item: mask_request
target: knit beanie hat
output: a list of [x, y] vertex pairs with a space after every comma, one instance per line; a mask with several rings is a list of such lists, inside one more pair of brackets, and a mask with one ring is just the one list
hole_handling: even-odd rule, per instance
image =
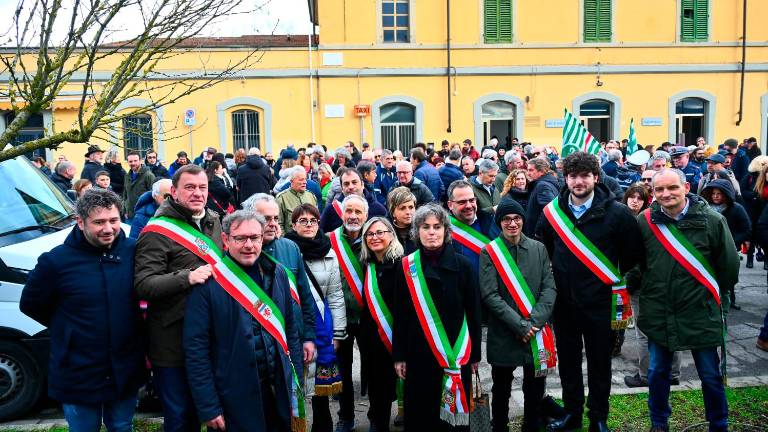
[[501, 221], [506, 215], [513, 214], [519, 215], [525, 219], [525, 213], [522, 207], [518, 202], [510, 198], [506, 198], [501, 200], [496, 209], [494, 221], [496, 225], [500, 227]]

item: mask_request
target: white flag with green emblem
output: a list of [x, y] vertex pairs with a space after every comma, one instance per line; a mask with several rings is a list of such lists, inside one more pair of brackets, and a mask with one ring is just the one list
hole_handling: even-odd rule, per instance
[[626, 154], [628, 156], [632, 154], [639, 149], [638, 147], [633, 118], [631, 118], [630, 122], [629, 131], [628, 142]]
[[579, 151], [583, 151], [592, 154], [598, 154], [600, 147], [599, 143], [584, 126], [578, 118], [565, 109], [564, 116], [565, 123], [563, 129], [563, 139], [561, 156], [565, 157], [572, 153]]

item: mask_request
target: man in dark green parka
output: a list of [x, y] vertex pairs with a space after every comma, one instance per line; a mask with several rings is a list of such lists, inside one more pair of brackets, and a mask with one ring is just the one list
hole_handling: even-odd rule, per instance
[[[728, 427], [728, 410], [717, 347], [724, 346], [724, 322], [729, 300], [727, 293], [738, 281], [739, 262], [726, 221], [721, 215], [710, 209], [706, 202], [689, 192], [690, 187], [681, 171], [674, 169], [663, 169], [654, 176], [652, 189], [656, 201], [638, 217], [646, 254], [645, 262], [641, 266], [643, 274], [638, 324], [649, 340], [650, 366], [648, 374], [649, 388], [649, 408], [653, 432], [667, 431], [671, 409], [669, 405], [670, 369], [673, 351], [691, 350], [702, 385], [706, 417], [710, 425], [710, 431], [726, 431]], [[718, 300], [686, 267], [698, 266], [713, 277], [721, 295]], [[664, 239], [677, 246], [666, 249], [659, 236], [664, 236], [666, 226], [670, 231]], [[685, 268], [681, 262], [686, 255], [690, 257]], [[682, 235], [683, 239], [676, 244], [674, 234]], [[692, 253], [680, 253], [687, 251], [686, 242]], [[698, 251], [701, 261], [694, 258]]]
[[502, 274], [512, 276], [493, 260], [487, 246], [480, 253], [480, 287], [482, 298], [488, 310], [487, 359], [492, 366], [492, 396], [493, 431], [508, 431], [509, 400], [514, 369], [518, 366], [523, 366], [524, 417], [522, 432], [539, 431], [541, 427], [541, 404], [545, 389], [545, 376], [536, 377], [530, 341], [550, 319], [556, 295], [556, 290], [548, 253], [544, 245], [523, 235], [524, 211], [521, 205], [513, 200], [504, 200], [497, 208], [494, 221], [501, 230], [501, 235], [496, 244], [507, 249], [510, 258], [514, 260], [535, 301], [529, 313], [521, 311], [502, 278]]

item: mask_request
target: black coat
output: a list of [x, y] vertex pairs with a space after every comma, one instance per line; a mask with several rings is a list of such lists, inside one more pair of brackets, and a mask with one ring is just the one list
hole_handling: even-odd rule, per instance
[[50, 335], [50, 350], [48, 372], [48, 395], [61, 403], [78, 404], [95, 404], [118, 400], [135, 393], [143, 381], [143, 354], [138, 301], [133, 283], [135, 240], [127, 238], [122, 231], [108, 251], [95, 248], [87, 242], [81, 230], [75, 225], [63, 244], [41, 255], [22, 292], [19, 306], [22, 312], [48, 328]]
[[[223, 414], [228, 431], [242, 432], [276, 430], [275, 425], [266, 426], [258, 367], [258, 356], [254, 332], [257, 327], [265, 339], [270, 337], [261, 326], [255, 327], [253, 317], [213, 279], [209, 278], [207, 282], [194, 288], [190, 294], [186, 304], [186, 318], [184, 322], [183, 343], [188, 381], [198, 416], [203, 422]], [[290, 429], [290, 408], [291, 362], [300, 378], [302, 374], [302, 348], [292, 311], [292, 300], [287, 277], [283, 269], [262, 256], [257, 260], [263, 271], [264, 278], [263, 285], [282, 314], [286, 325], [286, 336], [291, 358], [278, 347], [275, 354], [279, 357], [278, 378], [274, 383], [277, 406], [277, 416], [282, 423], [281, 431]], [[252, 267], [243, 270], [250, 273], [256, 269]]]
[[156, 178], [157, 179], [161, 179], [163, 178], [170, 179], [170, 175], [168, 169], [158, 162], [155, 164], [150, 164], [145, 160], [145, 164], [151, 171]]
[[758, 244], [764, 249], [768, 249], [768, 206], [764, 206], [762, 212], [759, 217], [755, 226], [754, 233], [754, 237]]
[[[395, 302], [393, 337], [393, 361], [406, 363], [405, 398], [405, 431], [433, 431], [450, 430], [450, 425], [442, 421], [439, 414], [442, 389], [443, 370], [431, 350], [419, 321], [403, 272], [399, 271]], [[465, 315], [471, 340], [470, 361], [461, 368], [462, 380], [467, 396], [470, 392], [472, 375], [470, 365], [481, 360], [480, 299], [477, 276], [467, 259], [447, 245], [435, 267], [422, 255], [422, 267], [426, 284], [451, 343], [455, 342]]]
[[416, 198], [416, 207], [419, 207], [423, 205], [431, 202], [435, 200], [435, 198], [430, 189], [424, 182], [417, 178], [413, 176], [411, 183], [407, 185], [402, 185], [399, 181], [393, 184], [392, 189], [402, 186], [408, 188]]
[[104, 164], [104, 168], [110, 175], [110, 185], [113, 191], [121, 197], [124, 187], [126, 172], [122, 165], [118, 163], [112, 163], [108, 162]]
[[237, 171], [236, 182], [239, 193], [240, 204], [255, 193], [269, 193], [274, 186], [276, 182], [271, 170], [260, 156], [255, 155], [251, 155], [246, 158], [246, 163], [240, 166]]
[[[329, 233], [342, 225], [342, 221], [331, 202], [328, 202], [323, 210], [319, 224], [320, 228], [326, 233]], [[369, 205], [368, 210], [368, 218], [378, 216], [387, 217], [388, 214], [386, 208], [375, 199], [373, 195], [366, 190], [362, 191]], [[344, 198], [344, 194], [339, 194], [336, 201], [342, 202]]]
[[701, 196], [711, 204], [711, 195], [713, 189], [719, 189], [725, 195], [727, 207], [721, 213], [725, 218], [737, 249], [746, 241], [749, 241], [752, 237], [752, 225], [750, 218], [745, 209], [742, 205], [735, 201], [735, 191], [730, 180], [720, 179], [716, 179], [711, 181], [702, 189]]
[[91, 183], [95, 185], [96, 175], [97, 172], [105, 170], [104, 166], [101, 163], [89, 161], [91, 160], [86, 160], [80, 177], [82, 179], [87, 179], [91, 181]]
[[[643, 255], [643, 242], [637, 221], [631, 211], [624, 205], [615, 201], [605, 185], [599, 183], [595, 185], [592, 206], [579, 219], [575, 218], [568, 204], [570, 191], [565, 187], [559, 196], [559, 207], [581, 232], [585, 236], [624, 274], [640, 262]], [[557, 289], [556, 308], [559, 304], [600, 309], [610, 308], [612, 292], [611, 286], [605, 284], [584, 264], [572, 253], [554, 230], [546, 217], [541, 216], [536, 230], [537, 238], [546, 246], [550, 256]]]
[[223, 180], [215, 176], [214, 176], [209, 180], [208, 187], [208, 195], [206, 207], [215, 212], [222, 218], [228, 213], [226, 211], [228, 206], [232, 202], [233, 196], [231, 190], [224, 184]]
[[68, 190], [72, 190], [72, 183], [71, 179], [68, 179], [56, 172], [55, 172], [50, 175], [49, 179], [62, 191], [62, 192], [66, 194]]
[[523, 229], [525, 235], [529, 237], [533, 238], [538, 221], [542, 213], [543, 208], [556, 197], [557, 197], [560, 189], [560, 185], [555, 175], [550, 173], [542, 176], [529, 184], [530, 193], [526, 210], [525, 223]]

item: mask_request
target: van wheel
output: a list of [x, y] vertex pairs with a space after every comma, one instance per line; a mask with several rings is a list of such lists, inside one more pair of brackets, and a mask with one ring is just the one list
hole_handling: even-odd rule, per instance
[[40, 398], [45, 382], [39, 366], [29, 351], [19, 344], [10, 341], [0, 340], [0, 420], [10, 420], [21, 416], [29, 411]]

